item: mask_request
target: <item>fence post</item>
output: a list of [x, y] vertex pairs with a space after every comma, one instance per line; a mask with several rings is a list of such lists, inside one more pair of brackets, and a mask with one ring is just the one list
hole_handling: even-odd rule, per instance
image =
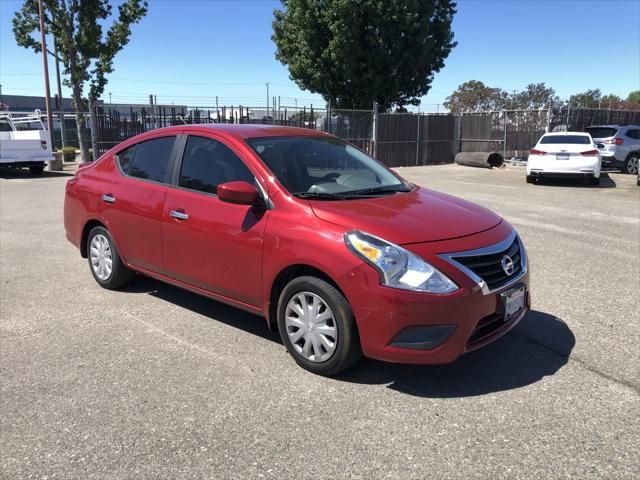
[[419, 160], [420, 140], [420, 122], [421, 116], [420, 111], [418, 108], [417, 119], [417, 126], [416, 147], [416, 160], [415, 162], [416, 166], [420, 165]]
[[373, 112], [372, 131], [373, 153], [373, 157], [377, 159], [378, 147], [378, 119], [379, 121], [378, 114], [378, 104], [375, 100], [373, 103]]
[[506, 159], [507, 143], [507, 139], [508, 119], [508, 114], [506, 110], [503, 111], [504, 118], [503, 122], [504, 122], [503, 143], [503, 159]]
[[551, 105], [549, 105], [547, 113], [547, 121], [546, 130], [545, 130], [547, 133], [550, 132], [551, 120], [551, 116], [552, 114], [551, 109]]
[[455, 133], [454, 144], [452, 149], [453, 151], [453, 156], [457, 155], [457, 154], [462, 152], [462, 115], [458, 113], [454, 118], [455, 126], [454, 124]]
[[[99, 153], [97, 147], [98, 141], [97, 137], [98, 123], [98, 118], [96, 110], [98, 105], [94, 103], [89, 95], [89, 104], [91, 127], [90, 131], [91, 133], [91, 138], [92, 152], [91, 157], [88, 161], [93, 161], [97, 158]], [[83, 161], [87, 161], [84, 158]]]

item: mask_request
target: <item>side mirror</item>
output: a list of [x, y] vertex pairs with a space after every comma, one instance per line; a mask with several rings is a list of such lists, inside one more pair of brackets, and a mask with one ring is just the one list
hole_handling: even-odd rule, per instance
[[260, 196], [258, 190], [252, 185], [244, 181], [234, 181], [217, 185], [217, 195], [219, 200], [230, 203], [244, 205], [255, 205], [258, 203]]

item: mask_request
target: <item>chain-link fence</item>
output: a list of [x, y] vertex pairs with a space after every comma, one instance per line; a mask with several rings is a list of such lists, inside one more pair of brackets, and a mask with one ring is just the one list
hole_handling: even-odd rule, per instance
[[392, 167], [446, 163], [452, 162], [457, 152], [499, 152], [506, 158], [526, 158], [529, 150], [546, 131], [582, 130], [587, 126], [595, 124], [640, 124], [640, 112], [592, 109], [527, 110], [456, 114], [412, 113], [379, 113], [376, 108], [366, 110], [286, 106], [263, 107], [235, 106], [172, 106], [151, 105], [100, 105], [95, 110], [94, 147], [100, 155], [125, 139], [149, 130], [166, 126], [211, 123], [267, 124], [299, 127], [325, 131], [348, 141]]

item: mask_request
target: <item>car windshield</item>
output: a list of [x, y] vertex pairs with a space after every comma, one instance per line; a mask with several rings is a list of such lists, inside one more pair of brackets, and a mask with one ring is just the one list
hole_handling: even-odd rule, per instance
[[386, 168], [375, 160], [353, 146], [341, 140], [334, 138], [296, 137], [267, 137], [246, 140], [247, 142], [287, 190], [296, 196], [324, 200], [331, 200], [393, 194], [397, 192], [410, 191], [411, 187], [402, 181]]
[[611, 137], [615, 136], [617, 132], [617, 129], [612, 127], [589, 127], [584, 130], [591, 135], [593, 139], [598, 138], [598, 139]]
[[543, 144], [587, 144], [585, 145], [591, 144], [591, 140], [588, 136], [584, 135], [546, 135], [541, 138], [540, 143]]

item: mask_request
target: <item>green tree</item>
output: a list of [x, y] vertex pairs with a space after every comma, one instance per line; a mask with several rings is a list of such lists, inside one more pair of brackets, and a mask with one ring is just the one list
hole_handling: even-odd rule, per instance
[[631, 92], [630, 92], [627, 98], [627, 101], [636, 103], [640, 103], [640, 90], [636, 90]]
[[609, 94], [603, 96], [600, 100], [600, 108], [623, 109], [625, 108], [625, 102], [617, 95], [613, 94]]
[[463, 83], [449, 96], [448, 96], [443, 104], [447, 109], [454, 113], [467, 112], [475, 112], [499, 110], [504, 108], [508, 100], [508, 94], [503, 90], [486, 86], [482, 81], [472, 80]]
[[519, 110], [526, 110], [548, 108], [548, 107], [555, 108], [561, 106], [562, 102], [556, 94], [554, 89], [545, 85], [545, 83], [528, 84], [524, 91], [516, 92], [510, 96], [507, 108]]
[[601, 105], [602, 97], [602, 93], [600, 89], [591, 89], [584, 92], [573, 95], [571, 95], [569, 100], [569, 104], [571, 108], [599, 108]]
[[290, 77], [302, 89], [318, 93], [337, 107], [370, 108], [373, 101], [377, 102], [382, 110], [389, 110], [392, 106], [417, 105], [420, 98], [428, 92], [435, 73], [444, 67], [444, 61], [455, 46], [451, 26], [456, 4], [450, 0], [322, 0], [282, 0], [283, 10], [274, 10], [273, 39], [276, 45], [276, 58], [289, 69]]
[[[84, 117], [81, 112], [85, 109], [84, 90], [88, 88], [88, 99], [92, 102], [98, 99], [103, 92], [107, 82], [106, 75], [113, 71], [113, 61], [115, 56], [129, 41], [131, 34], [131, 25], [139, 22], [147, 14], [147, 0], [125, 0], [119, 5], [117, 17], [104, 34], [103, 29], [106, 20], [111, 16], [113, 8], [109, 0], [43, 0], [45, 11], [45, 30], [55, 38], [59, 57], [64, 65], [65, 85], [70, 87], [75, 107], [77, 128], [82, 158], [86, 161], [89, 157]], [[37, 0], [24, 0], [21, 10], [15, 13], [13, 20], [13, 32], [18, 45], [41, 53], [42, 47], [39, 38], [39, 17]]]
[[296, 112], [289, 116], [288, 120], [292, 122], [303, 123], [313, 123], [317, 121], [320, 117], [319, 113], [314, 110], [313, 115], [310, 109], [305, 111], [299, 110], [301, 111]]

